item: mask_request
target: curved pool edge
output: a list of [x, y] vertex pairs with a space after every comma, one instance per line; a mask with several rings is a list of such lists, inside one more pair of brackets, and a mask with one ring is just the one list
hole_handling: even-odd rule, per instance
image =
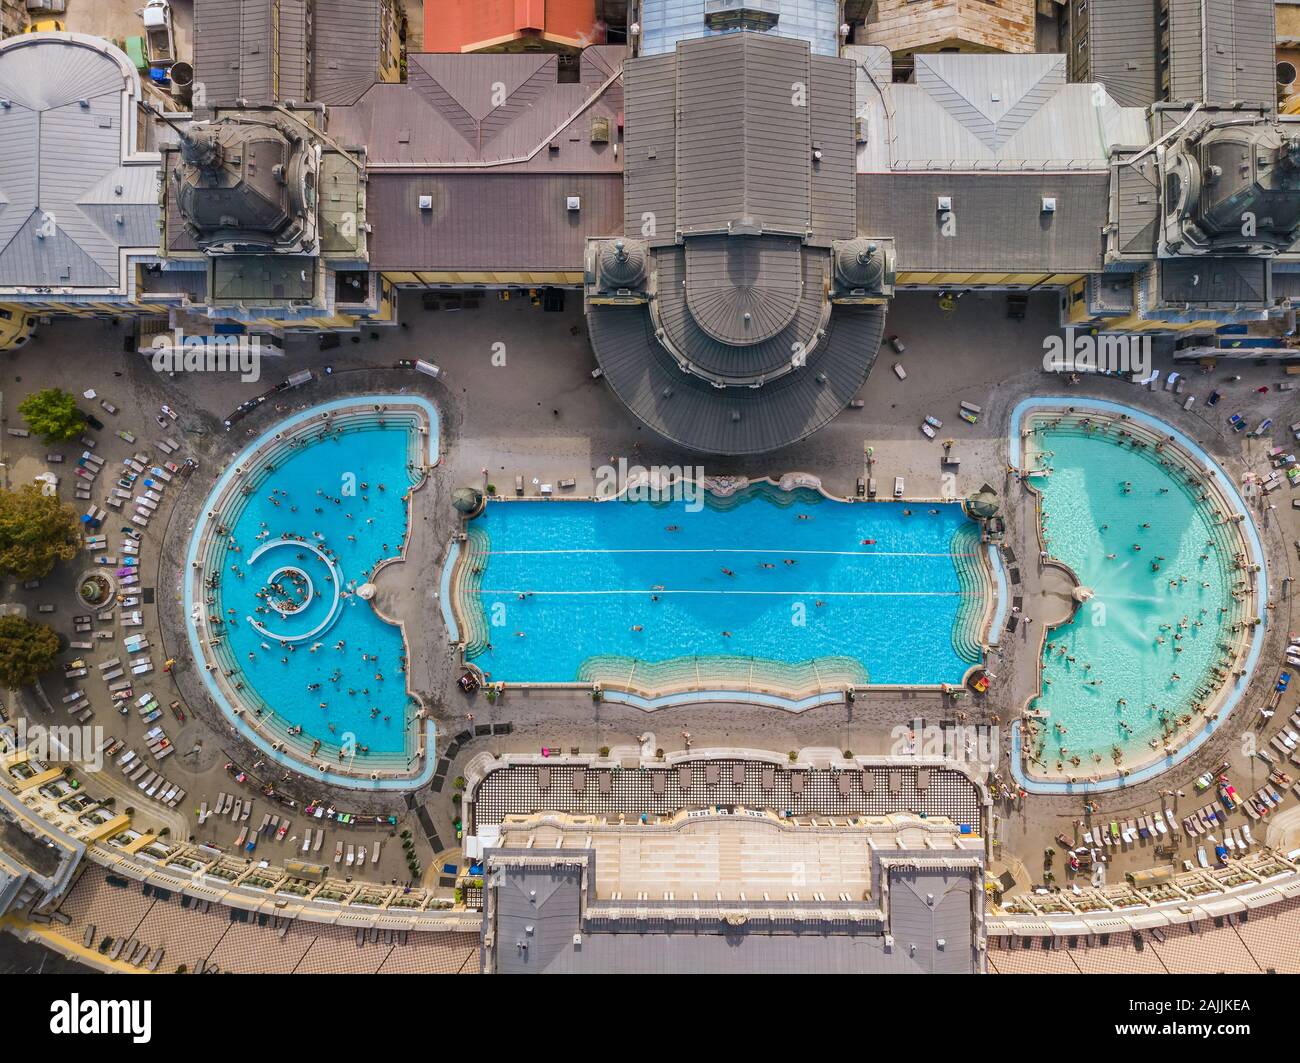
[[[182, 575], [184, 620], [190, 653], [208, 693], [224, 717], [247, 740], [274, 762], [307, 778], [353, 790], [382, 791], [407, 791], [428, 784], [434, 776], [436, 724], [432, 718], [425, 719], [423, 728], [412, 728], [424, 752], [419, 771], [405, 775], [382, 775], [377, 778], [340, 772], [327, 762], [322, 766], [290, 751], [277, 750], [262, 732], [247, 721], [244, 712], [236, 710], [207, 667], [199, 627], [192, 621], [196, 602], [193, 591], [193, 574], [204, 535], [206, 517], [200, 515], [191, 534]], [[441, 422], [439, 412], [430, 400], [418, 395], [366, 394], [316, 404], [276, 423], [237, 451], [237, 455], [253, 454], [285, 432], [334, 410], [387, 403], [408, 404], [421, 408], [427, 419], [427, 465], [436, 466], [441, 460]], [[221, 499], [241, 470], [233, 454], [226, 469], [205, 495], [202, 514], [212, 508], [210, 504]], [[405, 674], [407, 698], [419, 705], [419, 700], [411, 688], [409, 672]], [[408, 506], [407, 540], [411, 534], [411, 502]]]
[[1001, 639], [1010, 605], [1006, 568], [1001, 553], [996, 544], [992, 542], [985, 544], [988, 563], [995, 580], [995, 594], [994, 613], [985, 640], [989, 647], [998, 647], [1001, 643]]
[[[1027, 792], [1037, 794], [1077, 794], [1115, 790], [1148, 781], [1178, 765], [1199, 749], [1235, 711], [1254, 677], [1262, 651], [1268, 621], [1267, 608], [1260, 607], [1260, 623], [1255, 625], [1245, 665], [1246, 676], [1236, 683], [1212, 718], [1204, 721], [1200, 729], [1170, 754], [1126, 775], [1114, 775], [1095, 782], [1090, 780], [1075, 782], [1039, 779], [1024, 771], [1021, 720], [1013, 721], [1010, 728], [1012, 743], [1010, 771], [1017, 784]], [[1072, 407], [1122, 414], [1173, 439], [1190, 455], [1201, 462], [1225, 497], [1244, 518], [1240, 525], [1260, 567], [1256, 577], [1256, 593], [1261, 606], [1268, 601], [1267, 556], [1251, 513], [1232, 479], [1213, 457], [1178, 428], [1143, 410], [1113, 401], [1072, 396], [1037, 396], [1022, 400], [1011, 411], [1008, 431], [1010, 466], [1018, 470], [1021, 458], [1021, 426], [1027, 412], [1036, 408]], [[1041, 648], [1045, 633], [1040, 638], [1038, 656], [1041, 660]]]
[[602, 690], [602, 701], [632, 707], [648, 712], [669, 708], [701, 704], [743, 703], [778, 708], [789, 712], [798, 713], [829, 704], [843, 704], [846, 696], [845, 691], [830, 691], [795, 699], [785, 698], [774, 694], [745, 693], [723, 690], [704, 690], [662, 695], [655, 697], [644, 697], [630, 692]]

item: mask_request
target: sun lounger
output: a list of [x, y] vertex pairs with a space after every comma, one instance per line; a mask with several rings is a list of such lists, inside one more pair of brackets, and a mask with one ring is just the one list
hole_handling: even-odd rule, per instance
[[312, 828], [305, 828], [301, 850], [302, 854], [308, 852], [310, 848], [312, 837]]
[[1254, 845], [1255, 841], [1252, 834], [1251, 829], [1249, 824], [1244, 824], [1239, 828], [1248, 845]]
[[381, 842], [375, 842], [372, 854], [371, 861], [372, 866], [377, 864], [379, 862], [380, 854], [380, 850]]
[[323, 829], [319, 828], [318, 827], [315, 841], [313, 847], [313, 852], [320, 852], [323, 843], [324, 833]]
[[241, 817], [240, 817], [242, 821], [246, 821], [249, 819], [253, 806], [253, 801], [250, 799], [245, 805]]
[[235, 842], [235, 847], [239, 848], [244, 845], [248, 832], [248, 827], [242, 827]]
[[348, 844], [346, 847], [346, 866], [353, 866], [355, 859], [355, 850], [353, 844]]
[[337, 864], [341, 863], [343, 857], [344, 847], [343, 842], [337, 842], [334, 857], [334, 862]]

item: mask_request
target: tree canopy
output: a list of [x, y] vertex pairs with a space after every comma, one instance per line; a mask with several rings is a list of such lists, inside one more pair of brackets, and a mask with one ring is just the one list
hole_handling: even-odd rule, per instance
[[28, 685], [53, 666], [60, 651], [60, 639], [57, 633], [49, 627], [18, 616], [0, 616], [0, 685], [12, 690]]
[[76, 555], [78, 544], [78, 529], [75, 511], [56, 497], [44, 495], [37, 486], [29, 484], [14, 490], [0, 490], [0, 571], [24, 579], [42, 578], [50, 573], [57, 561], [71, 559]]
[[87, 423], [86, 415], [77, 407], [75, 396], [60, 389], [52, 388], [36, 392], [26, 397], [18, 406], [18, 411], [30, 428], [47, 442], [65, 442], [79, 437], [85, 430]]

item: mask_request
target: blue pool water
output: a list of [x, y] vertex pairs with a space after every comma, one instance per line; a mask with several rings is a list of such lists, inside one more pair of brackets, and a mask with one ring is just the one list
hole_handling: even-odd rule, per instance
[[203, 609], [225, 619], [225, 639], [237, 673], [229, 681], [245, 684], [239, 695], [252, 707], [269, 708], [287, 726], [301, 725], [304, 740], [319, 738], [326, 748], [337, 747], [349, 735], [376, 754], [403, 751], [408, 701], [402, 658], [405, 652], [400, 629], [383, 621], [356, 592], [381, 560], [400, 555], [407, 528], [406, 493], [419, 476], [408, 467], [411, 429], [405, 424], [368, 424], [312, 441], [281, 457], [231, 521], [221, 550], [220, 583]]
[[1197, 726], [1201, 718], [1193, 707], [1215, 681], [1210, 670], [1228, 662], [1221, 644], [1234, 642], [1232, 585], [1252, 577], [1233, 568], [1233, 552], [1240, 549], [1234, 532], [1219, 524], [1190, 487], [1170, 474], [1153, 449], [1122, 446], [1114, 433], [1102, 435], [1065, 426], [1037, 431], [1031, 452], [1049, 452], [1037, 462], [1051, 465], [1051, 476], [1032, 479], [1042, 493], [1043, 523], [1049, 553], [1071, 565], [1083, 584], [1096, 591], [1071, 622], [1050, 632], [1044, 655], [1044, 689], [1037, 706], [1050, 714], [1036, 748], [1048, 768], [1080, 758], [1079, 770], [1109, 772], [1113, 767], [1113, 750], [1118, 748], [1127, 763], [1159, 756], [1167, 726], [1190, 715]]
[[586, 660], [607, 654], [657, 663], [702, 655], [754, 658], [791, 664], [838, 655], [859, 661], [875, 684], [959, 683], [972, 662], [954, 647], [954, 629], [963, 595], [956, 564], [975, 564], [978, 539], [958, 504], [837, 503], [806, 489], [787, 494], [753, 489], [729, 507], [689, 512], [687, 502], [489, 502], [485, 514], [471, 524], [471, 534], [487, 537], [478, 596], [492, 644], [474, 659], [495, 680], [511, 682], [573, 682]]

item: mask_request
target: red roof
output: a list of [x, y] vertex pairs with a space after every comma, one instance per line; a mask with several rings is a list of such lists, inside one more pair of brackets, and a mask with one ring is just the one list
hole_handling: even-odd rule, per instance
[[505, 45], [510, 42], [530, 38], [578, 47], [603, 42], [603, 32], [599, 36], [594, 0], [440, 0], [435, 4], [425, 4], [424, 50], [428, 52], [470, 52]]

